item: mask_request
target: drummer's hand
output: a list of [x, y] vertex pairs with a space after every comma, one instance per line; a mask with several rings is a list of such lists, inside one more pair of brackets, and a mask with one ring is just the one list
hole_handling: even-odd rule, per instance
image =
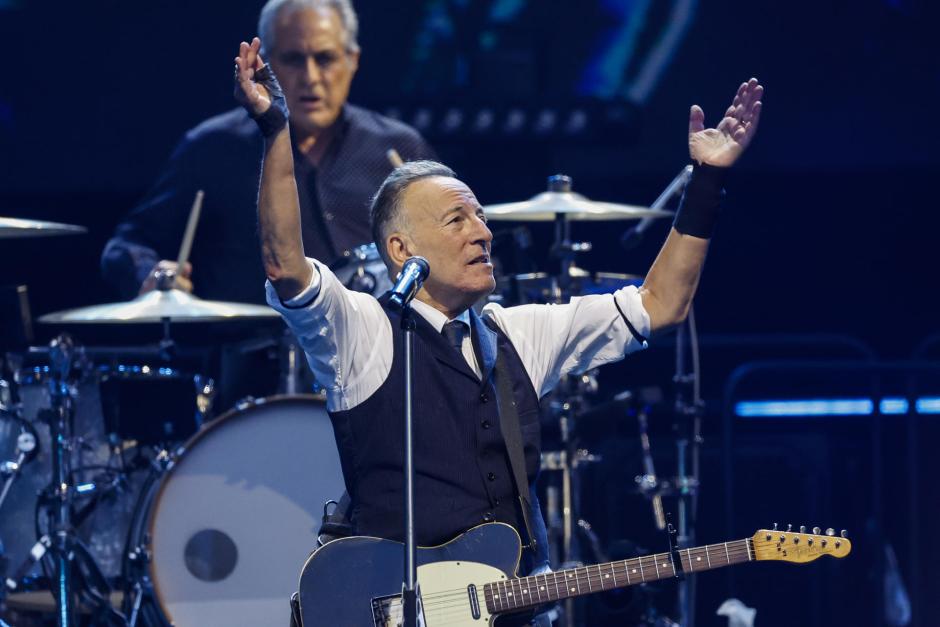
[[155, 265], [142, 284], [140, 289], [139, 294], [143, 294], [157, 289], [158, 282], [157, 277], [158, 273], [167, 273], [171, 272], [175, 274], [174, 288], [182, 290], [188, 293], [192, 293], [193, 289], [193, 284], [191, 280], [192, 266], [189, 262], [185, 263], [181, 272], [177, 272], [179, 268], [177, 262], [168, 260], [162, 260]]
[[239, 49], [239, 54], [235, 59], [235, 84], [234, 93], [235, 99], [253, 115], [257, 117], [265, 112], [271, 105], [271, 99], [266, 88], [254, 81], [255, 71], [261, 68], [264, 64], [259, 52], [261, 45], [260, 39], [255, 37], [251, 43], [241, 42]]
[[704, 111], [697, 104], [691, 107], [689, 122], [689, 148], [691, 158], [697, 162], [722, 167], [731, 166], [745, 150], [756, 132], [762, 105], [763, 88], [755, 77], [740, 86], [733, 101], [716, 128], [704, 128]]

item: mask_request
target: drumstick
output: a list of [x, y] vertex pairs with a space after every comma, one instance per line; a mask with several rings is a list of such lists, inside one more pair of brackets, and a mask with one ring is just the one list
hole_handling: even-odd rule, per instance
[[196, 228], [199, 218], [204, 195], [204, 190], [198, 190], [195, 197], [188, 220], [186, 228], [177, 259], [177, 272], [182, 273], [191, 251], [192, 244]]
[[395, 168], [400, 167], [404, 162], [398, 152], [394, 148], [390, 148], [386, 153], [387, 158], [391, 165]]

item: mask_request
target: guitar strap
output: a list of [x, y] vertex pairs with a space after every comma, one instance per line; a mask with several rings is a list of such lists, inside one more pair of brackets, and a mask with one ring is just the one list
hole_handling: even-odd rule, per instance
[[495, 365], [496, 383], [498, 396], [499, 418], [502, 435], [504, 439], [508, 454], [514, 482], [521, 507], [530, 549], [535, 553], [537, 552], [537, 543], [531, 518], [532, 509], [530, 499], [530, 489], [526, 472], [521, 430], [516, 404], [512, 391], [510, 377], [502, 351], [498, 351]]

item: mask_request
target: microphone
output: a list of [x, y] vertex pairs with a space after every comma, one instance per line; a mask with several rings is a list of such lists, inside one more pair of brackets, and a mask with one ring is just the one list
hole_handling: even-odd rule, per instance
[[[651, 209], [661, 209], [676, 195], [683, 191], [692, 173], [692, 165], [686, 165], [654, 202], [650, 205]], [[624, 250], [631, 250], [641, 242], [645, 233], [659, 218], [648, 217], [641, 220], [633, 227], [627, 230], [621, 235], [620, 244]]]
[[430, 269], [428, 261], [424, 258], [419, 256], [413, 256], [406, 260], [392, 289], [389, 303], [392, 308], [399, 311], [405, 308], [415, 296], [428, 276]]

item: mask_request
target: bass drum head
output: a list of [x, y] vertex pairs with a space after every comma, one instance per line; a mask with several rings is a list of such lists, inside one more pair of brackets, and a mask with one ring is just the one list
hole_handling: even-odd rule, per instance
[[156, 598], [168, 622], [177, 627], [198, 627], [217, 625], [253, 627], [286, 623], [289, 616], [289, 599], [297, 584], [305, 559], [315, 547], [325, 501], [339, 498], [345, 490], [332, 427], [323, 402], [314, 396], [283, 396], [263, 399], [247, 407], [234, 409], [211, 423], [186, 444], [162, 482], [151, 509], [149, 524], [151, 559], [150, 571]]

